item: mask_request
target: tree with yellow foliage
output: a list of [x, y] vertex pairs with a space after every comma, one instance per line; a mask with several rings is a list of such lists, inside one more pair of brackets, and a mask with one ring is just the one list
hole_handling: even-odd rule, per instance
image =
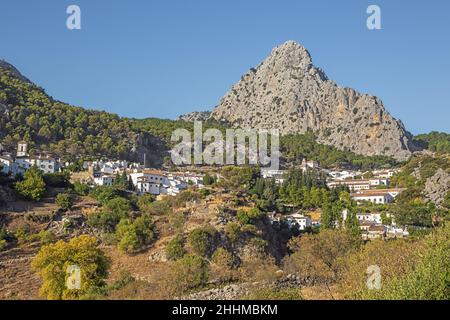
[[32, 262], [32, 266], [43, 280], [43, 283], [40, 289], [40, 295], [50, 300], [62, 300], [79, 299], [89, 292], [104, 286], [110, 264], [110, 260], [97, 246], [97, 241], [95, 238], [85, 235], [71, 239], [69, 242], [59, 241], [54, 244], [43, 246]]

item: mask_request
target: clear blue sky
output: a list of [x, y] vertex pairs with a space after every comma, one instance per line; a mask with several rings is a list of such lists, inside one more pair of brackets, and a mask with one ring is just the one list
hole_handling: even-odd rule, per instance
[[[211, 0], [118, 1], [106, 0], [18, 0], [10, 1], [0, 0], [0, 57], [15, 65], [23, 74], [42, 87], [55, 98], [79, 106], [105, 110], [129, 117], [153, 117], [172, 118], [190, 111], [212, 109], [242, 74], [265, 58], [273, 47], [288, 40], [298, 41], [309, 50], [316, 65], [324, 69], [328, 76], [342, 86], [350, 86], [362, 92], [379, 96], [392, 114], [404, 122], [408, 130], [415, 133], [437, 130], [450, 132], [450, 0], [414, 1], [398, 0], [392, 1], [370, 0], [315, 1]], [[366, 9], [369, 4], [378, 4], [382, 11], [382, 30], [370, 31], [366, 28]], [[66, 9], [69, 4], [78, 4], [82, 11], [82, 30], [69, 31], [66, 27]]]

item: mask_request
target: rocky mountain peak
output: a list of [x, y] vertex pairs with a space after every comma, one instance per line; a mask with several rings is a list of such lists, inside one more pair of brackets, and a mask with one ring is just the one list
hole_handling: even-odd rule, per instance
[[288, 41], [272, 50], [271, 54], [259, 65], [245, 73], [241, 78], [221, 100], [219, 104], [211, 113], [212, 118], [229, 123], [236, 127], [264, 129], [278, 128], [281, 134], [292, 134], [313, 131], [322, 143], [333, 145], [340, 149], [366, 155], [386, 155], [401, 159], [407, 158], [415, 148], [411, 136], [400, 121], [392, 117], [384, 107], [382, 101], [376, 97], [359, 93], [352, 89], [339, 87], [335, 82], [331, 81], [321, 69], [313, 65], [310, 53], [301, 45], [294, 41]]
[[290, 68], [294, 67], [301, 68], [305, 70], [309, 69], [312, 64], [312, 59], [310, 54], [307, 49], [298, 43], [294, 41], [288, 41], [274, 48], [269, 56], [266, 61], [268, 63], [272, 63], [281, 67]]

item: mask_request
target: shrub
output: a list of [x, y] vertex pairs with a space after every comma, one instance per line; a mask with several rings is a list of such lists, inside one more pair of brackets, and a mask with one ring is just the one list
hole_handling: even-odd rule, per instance
[[5, 226], [0, 226], [0, 251], [4, 250], [6, 248], [8, 240], [7, 242], [7, 240], [9, 237], [8, 233]]
[[250, 219], [246, 212], [242, 210], [238, 211], [236, 216], [239, 222], [243, 225], [248, 224], [250, 221]]
[[339, 231], [331, 229], [324, 229], [318, 234], [308, 234], [292, 239], [289, 243], [289, 249], [294, 252], [285, 260], [285, 267], [287, 272], [300, 274], [303, 276], [314, 278], [318, 280], [329, 281], [335, 280], [342, 268], [340, 261], [347, 253], [351, 252], [354, 247], [353, 237], [350, 233], [343, 231]]
[[0, 251], [4, 250], [5, 249], [7, 245], [7, 241], [3, 239], [1, 239], [0, 242]]
[[118, 248], [123, 251], [130, 253], [136, 252], [143, 249], [156, 239], [156, 235], [153, 223], [150, 217], [146, 215], [139, 217], [133, 222], [129, 219], [122, 219], [119, 223], [116, 228], [116, 238], [118, 242]]
[[226, 282], [232, 280], [233, 276], [233, 269], [236, 263], [235, 259], [230, 252], [223, 248], [218, 248], [214, 253], [211, 260], [211, 273], [215, 279], [221, 282]]
[[28, 225], [18, 229], [14, 232], [14, 237], [16, 238], [19, 245], [20, 246], [40, 240], [39, 239], [38, 234]]
[[124, 218], [126, 218], [122, 216], [118, 216], [111, 212], [105, 211], [99, 211], [93, 213], [88, 216], [88, 220], [87, 221], [90, 226], [101, 230], [105, 232], [114, 232], [117, 225], [120, 221], [120, 219]]
[[42, 244], [46, 245], [49, 244], [53, 242], [55, 237], [53, 233], [49, 230], [43, 230], [38, 233], [38, 236]]
[[64, 188], [69, 186], [69, 174], [66, 172], [60, 172], [56, 173], [48, 173], [43, 175], [43, 178], [47, 186], [59, 188]]
[[170, 212], [168, 215], [168, 221], [171, 227], [180, 232], [182, 231], [185, 222], [185, 218], [183, 212]]
[[141, 212], [146, 213], [150, 213], [150, 209], [151, 205], [155, 200], [155, 198], [153, 195], [149, 194], [144, 194], [140, 196], [139, 196], [137, 200], [137, 206]]
[[214, 252], [215, 248], [215, 243], [216, 231], [214, 228], [207, 226], [209, 227], [202, 227], [192, 230], [188, 238], [190, 247], [191, 247], [194, 253], [203, 257], [208, 257]]
[[148, 206], [148, 213], [152, 215], [165, 215], [171, 212], [171, 207], [169, 203], [165, 200], [160, 200], [162, 201], [156, 201], [152, 203]]
[[182, 292], [191, 289], [198, 288], [203, 286], [207, 283], [209, 275], [208, 264], [204, 259], [196, 255], [186, 255], [178, 261], [176, 261], [173, 267], [174, 275], [173, 282], [177, 289]]
[[55, 199], [56, 204], [64, 211], [66, 211], [72, 208], [73, 204], [72, 198], [70, 194], [66, 193], [61, 193], [57, 195]]
[[73, 184], [73, 188], [75, 192], [75, 193], [81, 196], [84, 196], [89, 194], [90, 188], [87, 184], [84, 184], [78, 181], [77, 181]]
[[8, 233], [6, 228], [5, 226], [1, 226], [0, 229], [0, 240], [3, 240], [7, 238], [8, 237]]
[[98, 186], [90, 190], [90, 194], [103, 205], [107, 203], [108, 201], [113, 199], [117, 197], [118, 193], [118, 191], [114, 188], [107, 186]]
[[157, 235], [155, 227], [153, 222], [150, 216], [148, 215], [143, 215], [139, 217], [134, 221], [134, 224], [139, 241], [139, 243], [140, 247], [144, 247], [149, 245], [150, 244], [156, 239]]
[[256, 222], [256, 221], [262, 217], [262, 215], [261, 211], [257, 208], [253, 208], [247, 211], [240, 210], [237, 214], [237, 218], [242, 225], [243, 225]]
[[241, 231], [240, 225], [234, 222], [230, 222], [226, 224], [225, 228], [225, 232], [228, 238], [232, 244], [236, 243], [240, 235]]
[[120, 197], [116, 197], [110, 200], [108, 200], [105, 204], [105, 209], [110, 211], [118, 215], [126, 215], [129, 211], [131, 208], [129, 201], [127, 199]]
[[101, 211], [90, 214], [88, 218], [88, 224], [93, 227], [97, 228], [105, 232], [114, 232], [117, 224], [119, 223], [121, 219], [127, 218], [129, 214], [129, 210], [131, 209], [129, 202], [125, 199], [120, 197], [116, 197], [106, 202], [104, 207]]
[[128, 253], [136, 251], [139, 247], [139, 242], [138, 238], [137, 233], [133, 224], [130, 219], [121, 219], [116, 228], [116, 237], [118, 241], [118, 248], [123, 251]]
[[203, 184], [206, 185], [210, 185], [214, 183], [215, 182], [215, 178], [209, 175], [210, 174], [205, 174], [205, 176], [203, 178]]
[[166, 256], [168, 260], [170, 260], [174, 261], [180, 259], [184, 256], [186, 252], [184, 248], [184, 240], [182, 236], [183, 235], [177, 235], [168, 243], [165, 249]]
[[177, 208], [185, 207], [188, 202], [196, 201], [200, 199], [200, 195], [198, 193], [190, 191], [191, 190], [185, 190], [176, 195], [175, 197], [171, 198], [172, 207]]

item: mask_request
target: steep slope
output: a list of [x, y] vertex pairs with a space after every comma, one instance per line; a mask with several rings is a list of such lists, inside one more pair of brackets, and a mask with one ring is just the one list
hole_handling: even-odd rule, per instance
[[227, 122], [236, 127], [268, 128], [278, 128], [282, 134], [295, 133], [304, 133], [311, 130], [317, 135], [320, 142], [333, 145], [342, 150], [347, 150], [366, 155], [386, 155], [401, 159], [407, 158], [414, 149], [411, 136], [405, 129], [402, 123], [391, 116], [378, 98], [359, 93], [350, 88], [341, 88], [328, 78], [322, 70], [314, 66], [309, 52], [295, 41], [289, 41], [274, 49], [269, 57], [257, 67], [252, 69], [242, 77], [222, 99], [211, 115], [214, 119]]

